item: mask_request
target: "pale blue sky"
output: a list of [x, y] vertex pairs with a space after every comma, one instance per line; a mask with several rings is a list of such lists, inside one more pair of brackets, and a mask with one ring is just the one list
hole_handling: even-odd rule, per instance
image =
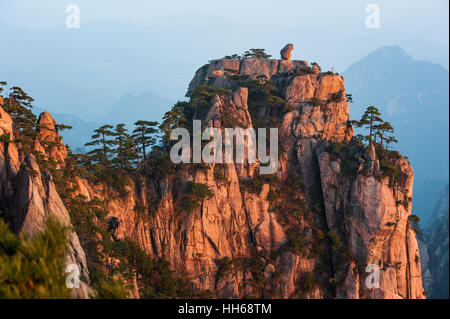
[[[234, 53], [241, 53], [250, 48], [261, 47], [278, 59], [280, 48], [290, 41], [295, 47], [292, 58], [316, 61], [324, 68], [342, 72], [351, 64], [383, 45], [399, 45], [416, 60], [427, 60], [441, 64], [448, 69], [449, 31], [448, 0], [417, 1], [395, 0], [369, 1], [355, 0], [273, 1], [265, 0], [251, 1], [175, 0], [157, 1], [131, 0], [0, 0], [0, 27], [6, 30], [2, 37], [10, 42], [0, 54], [0, 74], [6, 74], [10, 81], [19, 82], [34, 89], [38, 99], [43, 91], [38, 85], [64, 86], [72, 74], [68, 63], [73, 60], [78, 63], [73, 72], [73, 82], [80, 82], [75, 73], [85, 66], [83, 82], [95, 78], [95, 92], [71, 86], [86, 95], [95, 94], [103, 99], [106, 108], [128, 91], [137, 94], [149, 89], [173, 100], [183, 97], [188, 83], [196, 69], [211, 59]], [[77, 30], [65, 28], [65, 6], [71, 2], [79, 5], [81, 13], [81, 28]], [[380, 7], [381, 29], [369, 29], [365, 26], [366, 6], [373, 3]], [[33, 82], [25, 69], [39, 71], [50, 70], [44, 84], [42, 76]], [[130, 50], [121, 52], [119, 57], [113, 55], [115, 51], [123, 50], [125, 44]], [[65, 70], [65, 79], [58, 78], [58, 70]], [[49, 99], [43, 101], [52, 109], [56, 106]], [[73, 55], [75, 51], [85, 59]], [[70, 46], [66, 51], [60, 45]], [[50, 81], [50, 77], [55, 78], [55, 83]], [[45, 51], [39, 46], [47, 46]]]
[[[188, 24], [189, 29], [206, 28], [223, 35], [226, 31], [240, 43], [241, 36], [252, 42], [252, 37], [259, 40], [263, 34], [268, 43], [257, 42], [261, 46], [277, 48], [278, 42], [289, 41], [294, 33], [308, 45], [313, 38], [325, 43], [336, 44], [336, 39], [342, 39], [341, 45], [353, 46], [352, 41], [363, 42], [368, 52], [383, 44], [398, 44], [418, 59], [427, 59], [441, 64], [448, 68], [448, 12], [449, 2], [445, 0], [418, 1], [404, 0], [365, 1], [357, 0], [272, 1], [268, 0], [249, 1], [180, 0], [153, 1], [135, 0], [76, 0], [72, 1], [52, 0], [0, 0], [0, 21], [17, 27], [29, 29], [42, 29], [64, 27], [65, 13], [65, 6], [70, 3], [78, 4], [81, 10], [81, 24], [101, 21], [134, 23], [143, 26], [163, 26], [179, 28], [180, 33], [184, 32], [183, 28]], [[364, 10], [367, 4], [375, 3], [380, 6], [381, 28], [376, 30], [366, 28], [364, 22], [367, 14]], [[187, 32], [186, 36], [196, 36]], [[326, 45], [319, 46], [325, 50]]]

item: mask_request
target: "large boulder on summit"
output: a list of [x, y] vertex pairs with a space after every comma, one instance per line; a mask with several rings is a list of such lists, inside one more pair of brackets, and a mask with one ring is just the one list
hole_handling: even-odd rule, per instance
[[293, 44], [289, 43], [280, 51], [281, 58], [284, 60], [290, 60], [291, 56], [291, 53], [294, 48]]

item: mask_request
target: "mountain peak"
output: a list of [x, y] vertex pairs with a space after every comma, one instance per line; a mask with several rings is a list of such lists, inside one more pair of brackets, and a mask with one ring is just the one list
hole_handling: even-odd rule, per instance
[[370, 59], [381, 59], [385, 60], [386, 59], [397, 61], [411, 61], [413, 60], [411, 56], [406, 53], [404, 49], [397, 45], [388, 45], [390, 46], [385, 46], [381, 47], [374, 51], [370, 53], [364, 58], [361, 60]]
[[397, 45], [385, 45], [387, 46], [383, 46], [374, 51], [373, 52], [373, 53], [384, 54], [395, 54], [400, 55], [409, 56], [405, 51], [404, 49]]

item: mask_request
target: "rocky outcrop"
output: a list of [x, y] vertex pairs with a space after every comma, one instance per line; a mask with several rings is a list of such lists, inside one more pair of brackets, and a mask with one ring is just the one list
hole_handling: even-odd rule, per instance
[[[366, 148], [354, 138], [346, 99], [344, 79], [340, 75], [311, 68], [306, 61], [289, 60], [292, 47], [286, 46], [281, 60], [252, 58], [214, 60], [199, 69], [190, 83], [187, 96], [192, 97], [199, 86], [203, 85], [226, 90], [216, 90], [205, 109], [193, 111], [202, 121], [203, 128], [214, 127], [222, 131], [230, 127], [254, 128], [277, 127], [279, 142], [278, 171], [272, 176], [259, 175], [259, 163], [239, 163], [183, 164], [174, 175], [144, 162], [136, 176], [130, 177], [125, 196], [117, 194], [112, 188], [102, 183], [90, 183], [86, 178], [74, 178], [75, 193], [82, 194], [89, 200], [96, 198], [104, 201], [110, 220], [115, 219], [115, 239], [132, 238], [152, 256], [165, 257], [178, 275], [189, 279], [195, 292], [211, 292], [216, 296], [226, 298], [258, 297], [303, 298], [424, 298], [416, 234], [410, 223], [413, 172], [407, 159], [396, 153], [392, 165], [398, 171], [395, 180], [385, 174], [379, 155], [373, 146]], [[22, 191], [13, 193], [23, 199], [14, 201], [16, 223], [22, 230], [26, 224], [35, 229], [43, 217], [58, 209], [65, 216], [49, 176], [39, 172], [39, 177], [30, 175], [34, 159], [27, 156], [27, 167], [21, 167], [18, 176]], [[212, 193], [211, 197], [203, 198], [192, 210], [185, 207], [184, 200], [188, 194], [190, 182], [206, 185]], [[251, 83], [270, 84], [271, 101], [255, 100]], [[377, 288], [367, 284], [367, 266], [378, 266], [380, 278]], [[39, 119], [51, 133], [56, 125], [48, 114]], [[45, 153], [59, 160], [65, 156], [62, 151]], [[56, 142], [59, 137], [48, 133], [46, 140]]]
[[[413, 172], [405, 158], [400, 158], [396, 164], [400, 169], [400, 183], [393, 186], [390, 180], [379, 169], [378, 161], [372, 145], [366, 149], [358, 147], [353, 139], [349, 145], [344, 158], [335, 158], [323, 148], [318, 148], [316, 152], [318, 157], [326, 218], [329, 231], [334, 232], [358, 262], [364, 260], [364, 267], [374, 264], [380, 275], [380, 289], [371, 289], [364, 285], [361, 276], [367, 277], [369, 273], [360, 272], [358, 276], [354, 276], [356, 263], [343, 263], [345, 251], [337, 249], [333, 254], [337, 281], [341, 280], [345, 282], [345, 286], [337, 289], [337, 297], [359, 298], [363, 297], [388, 299], [409, 298], [424, 298], [421, 277], [421, 269], [419, 259], [419, 251], [415, 233], [408, 223], [411, 212], [411, 205], [398, 204], [405, 197], [410, 198], [412, 194]], [[349, 177], [348, 168], [351, 161], [355, 161], [356, 174]]]
[[284, 60], [290, 60], [292, 53], [291, 53], [294, 48], [294, 46], [293, 45], [289, 43], [280, 51], [281, 58]]
[[0, 198], [10, 198], [14, 193], [12, 181], [17, 174], [20, 167], [19, 154], [15, 143], [8, 143], [14, 138], [12, 128], [13, 121], [10, 115], [4, 111], [2, 107], [0, 107], [0, 136], [2, 136], [2, 140], [0, 142]]
[[39, 137], [35, 141], [35, 151], [38, 151], [42, 153], [47, 157], [57, 162], [58, 169], [62, 165], [64, 165], [67, 155], [67, 151], [64, 145], [60, 136], [58, 126], [56, 122], [49, 112], [45, 111], [46, 112], [41, 113], [39, 117], [37, 122], [38, 126]]
[[197, 86], [201, 84], [207, 85], [213, 87], [220, 87], [228, 89], [232, 89], [236, 87], [236, 82], [231, 78], [236, 75], [243, 76], [255, 80], [260, 76], [264, 76], [269, 79], [276, 75], [281, 79], [290, 80], [285, 78], [288, 75], [292, 75], [303, 70], [310, 70], [308, 62], [299, 60], [292, 61], [288, 60], [265, 59], [251, 58], [239, 60], [235, 59], [227, 59], [223, 59], [213, 60], [196, 71], [195, 75], [190, 84], [186, 95], [191, 96], [194, 92]]
[[[46, 172], [41, 173], [33, 155], [28, 155], [25, 159], [24, 165], [22, 165], [16, 180], [17, 185], [17, 189], [14, 196], [12, 207], [5, 212], [5, 217], [12, 222], [14, 232], [30, 235], [33, 235], [44, 230], [46, 220], [51, 216], [70, 229], [72, 228], [69, 215], [61, 199], [56, 190], [52, 180], [52, 176]], [[84, 251], [80, 244], [77, 234], [73, 230], [69, 230], [67, 264], [73, 264], [77, 265], [82, 278], [89, 278], [89, 272], [87, 267], [86, 258]], [[72, 289], [74, 296], [81, 298], [88, 298], [91, 291], [86, 282], [81, 281], [79, 288]]]

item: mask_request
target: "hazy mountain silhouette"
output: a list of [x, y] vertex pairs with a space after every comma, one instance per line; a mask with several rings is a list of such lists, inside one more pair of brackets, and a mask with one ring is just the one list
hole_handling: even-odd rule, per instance
[[401, 48], [397, 46], [385, 46], [371, 53], [359, 61], [351, 65], [343, 74], [345, 78], [347, 92], [352, 94], [354, 103], [349, 105], [352, 119], [359, 119], [367, 106], [373, 105], [378, 107], [383, 114], [383, 118], [394, 126], [399, 143], [394, 146], [409, 158], [415, 173], [415, 188], [413, 206], [413, 212], [425, 219], [433, 208], [434, 199], [438, 198], [443, 183], [448, 182], [449, 162], [449, 71], [437, 64], [425, 61], [415, 61]]
[[[120, 123], [126, 124], [129, 131], [131, 132], [135, 126], [132, 124], [138, 120], [145, 120], [161, 122], [162, 116], [172, 107], [175, 102], [152, 92], [148, 91], [138, 95], [126, 94], [122, 97], [118, 101], [105, 116], [99, 117], [97, 121], [87, 121], [75, 115], [63, 113], [51, 113], [57, 122], [72, 126], [72, 130], [64, 130], [62, 133], [64, 143], [69, 145], [74, 152], [76, 148], [82, 147], [85, 143], [89, 141], [94, 130], [104, 124], [116, 125]], [[35, 107], [33, 112], [37, 115], [45, 110], [39, 107]]]
[[175, 102], [171, 100], [149, 91], [143, 93], [138, 95], [126, 94], [115, 104], [102, 121], [115, 125], [121, 123], [127, 124], [130, 130], [136, 120], [147, 120], [160, 122], [165, 112], [166, 112], [172, 107]]
[[[174, 100], [183, 98], [190, 80], [198, 65], [205, 62], [207, 58], [193, 56], [194, 52], [188, 58], [186, 53], [181, 54], [183, 48], [189, 44], [190, 39], [181, 37], [173, 28], [141, 27], [124, 23], [89, 23], [76, 30], [61, 28], [33, 31], [11, 28], [0, 24], [4, 42], [9, 44], [0, 51], [0, 61], [8, 61], [0, 64], [1, 80], [8, 81], [9, 85], [18, 85], [36, 100], [36, 105], [46, 109], [52, 113], [62, 113], [73, 114], [82, 119], [96, 121], [109, 112], [114, 105], [127, 93], [138, 94], [150, 89], [162, 96], [166, 96]], [[170, 45], [163, 45], [167, 39], [171, 39]], [[27, 50], [22, 49], [25, 42]]]

